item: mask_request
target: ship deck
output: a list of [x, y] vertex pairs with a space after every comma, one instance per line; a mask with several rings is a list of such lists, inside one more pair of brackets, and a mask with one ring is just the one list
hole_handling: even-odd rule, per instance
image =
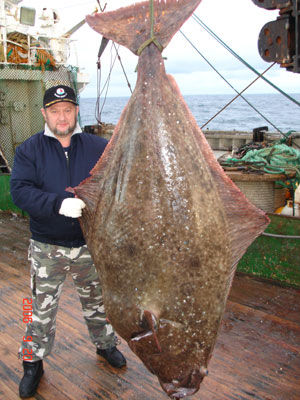
[[[241, 275], [235, 275], [221, 329], [209, 367], [209, 375], [204, 380], [198, 393], [190, 398], [197, 400], [294, 400], [300, 399], [300, 294], [298, 290], [260, 281]], [[125, 369], [118, 370], [111, 367], [97, 355], [88, 337], [87, 329], [84, 323], [79, 300], [69, 277], [64, 286], [57, 318], [57, 332], [53, 352], [44, 362], [45, 373], [41, 380], [35, 399], [42, 400], [121, 400], [148, 400], [167, 399], [158, 382], [157, 378], [147, 371], [139, 359], [131, 352], [126, 343], [122, 342], [120, 348], [129, 362]], [[0, 213], [0, 296], [1, 300], [0, 347], [0, 398], [10, 400], [18, 399], [18, 385], [22, 372], [22, 364], [17, 358], [18, 347], [24, 333], [25, 325], [22, 319], [22, 299], [30, 296], [29, 285], [29, 264], [27, 260], [27, 252], [29, 232], [27, 219]]]

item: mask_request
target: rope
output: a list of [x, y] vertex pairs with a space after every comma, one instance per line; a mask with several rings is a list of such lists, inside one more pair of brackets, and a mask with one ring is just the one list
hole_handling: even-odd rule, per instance
[[107, 4], [106, 2], [105, 5], [102, 7], [100, 3], [100, 0], [97, 0], [97, 2], [99, 6], [101, 12], [104, 12], [106, 8]]
[[[117, 56], [116, 54], [113, 60], [112, 49], [112, 45], [111, 47], [111, 60], [110, 69], [106, 80], [101, 91], [101, 68], [98, 68], [97, 81], [97, 93], [96, 110], [95, 115], [96, 119], [99, 124], [101, 123], [101, 116], [104, 106], [106, 102], [109, 85], [110, 80], [112, 72]], [[102, 104], [100, 107], [100, 99], [105, 89], [106, 91], [104, 97], [104, 99]]]
[[[264, 74], [270, 69], [274, 66], [275, 62], [272, 64], [256, 78], [247, 86], [240, 92], [229, 102], [220, 110], [211, 118], [203, 125], [202, 124], [201, 129], [206, 126], [206, 125], [226, 108], [234, 101], [243, 93], [260, 78]], [[285, 136], [283, 132], [277, 128], [272, 124], [281, 134]]]
[[[245, 65], [257, 75], [260, 75], [258, 71], [249, 64], [236, 53], [223, 41], [195, 14], [193, 14], [193, 17], [196, 22], [212, 36], [216, 40], [221, 44], [233, 55], [241, 62]], [[262, 77], [263, 80], [267, 82], [267, 83], [286, 97], [291, 101], [300, 106], [300, 104], [297, 100], [290, 96], [266, 78]]]
[[114, 42], [113, 43], [114, 47], [120, 64], [124, 75], [128, 86], [131, 93], [132, 93], [132, 90], [131, 85], [129, 81], [124, 67], [120, 56], [118, 52], [118, 50]]
[[[111, 55], [111, 61], [109, 73], [106, 80], [101, 91], [101, 67], [100, 58], [105, 48], [109, 41], [103, 37], [102, 40], [98, 55], [97, 70], [97, 97], [95, 109], [95, 116], [98, 124], [101, 124], [101, 116], [104, 106], [106, 102], [109, 85], [112, 71], [117, 57], [121, 66], [130, 91], [132, 93], [131, 85], [128, 79], [120, 56], [117, 48], [114, 42], [112, 42], [111, 51], [110, 49]], [[99, 0], [97, 0], [101, 12], [104, 12], [107, 5], [107, 3], [102, 7]], [[101, 96], [106, 87], [106, 91], [102, 104], [101, 106], [100, 101]], [[113, 61], [112, 53], [112, 47], [114, 47], [116, 53]]]
[[[208, 64], [231, 88], [251, 107], [266, 121], [272, 126], [280, 133], [283, 134], [279, 128], [278, 128], [266, 117], [252, 104], [240, 93], [236, 90], [230, 82], [218, 71], [202, 53], [196, 47], [184, 33], [180, 30], [180, 32], [184, 37], [198, 53]], [[206, 124], [202, 126], [202, 128], [208, 124], [211, 120], [206, 123]], [[218, 114], [216, 114], [213, 118], [217, 115]], [[224, 110], [222, 108], [222, 110], [220, 112]]]
[[161, 52], [163, 51], [163, 47], [157, 39], [154, 34], [154, 7], [153, 0], [149, 0], [150, 12], [150, 24], [151, 22], [150, 31], [150, 38], [143, 43], [139, 48], [137, 52], [137, 55], [140, 56], [143, 50], [152, 43], [154, 43], [160, 51]]
[[154, 37], [154, 5], [153, 0], [149, 0], [150, 12], [150, 17], [151, 23], [150, 34], [151, 38]]
[[263, 232], [262, 235], [272, 237], [278, 238], [291, 239], [300, 239], [300, 236], [286, 235], [275, 234]]

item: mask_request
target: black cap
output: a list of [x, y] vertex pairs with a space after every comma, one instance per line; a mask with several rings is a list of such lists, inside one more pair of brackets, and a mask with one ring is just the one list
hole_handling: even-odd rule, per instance
[[63, 85], [59, 85], [50, 88], [46, 90], [44, 95], [43, 102], [43, 107], [46, 108], [56, 103], [61, 102], [70, 102], [76, 105], [78, 105], [75, 93], [73, 89], [71, 87]]

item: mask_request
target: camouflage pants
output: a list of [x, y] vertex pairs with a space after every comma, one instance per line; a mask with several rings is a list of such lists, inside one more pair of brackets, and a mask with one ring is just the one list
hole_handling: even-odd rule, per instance
[[56, 326], [56, 315], [60, 296], [67, 273], [70, 272], [81, 302], [84, 318], [86, 322], [91, 340], [98, 347], [103, 349], [111, 347], [116, 344], [117, 339], [111, 325], [107, 322], [102, 299], [102, 292], [98, 275], [86, 245], [78, 248], [70, 248], [59, 246], [51, 245], [31, 240], [29, 248], [29, 257], [31, 264], [32, 315], [32, 322], [26, 323], [26, 338], [31, 337], [32, 341], [23, 341], [19, 350], [19, 357], [32, 352], [33, 357], [29, 361], [36, 361], [45, 358], [51, 351], [54, 342]]

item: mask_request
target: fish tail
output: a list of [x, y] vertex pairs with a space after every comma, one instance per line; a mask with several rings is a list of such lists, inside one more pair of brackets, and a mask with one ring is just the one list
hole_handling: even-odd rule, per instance
[[128, 48], [135, 54], [139, 55], [144, 46], [153, 41], [161, 50], [166, 47], [170, 40], [183, 24], [192, 14], [202, 0], [149, 0], [126, 7], [118, 9], [114, 11], [89, 15], [86, 18], [87, 23], [95, 30], [106, 38], [118, 43]]

